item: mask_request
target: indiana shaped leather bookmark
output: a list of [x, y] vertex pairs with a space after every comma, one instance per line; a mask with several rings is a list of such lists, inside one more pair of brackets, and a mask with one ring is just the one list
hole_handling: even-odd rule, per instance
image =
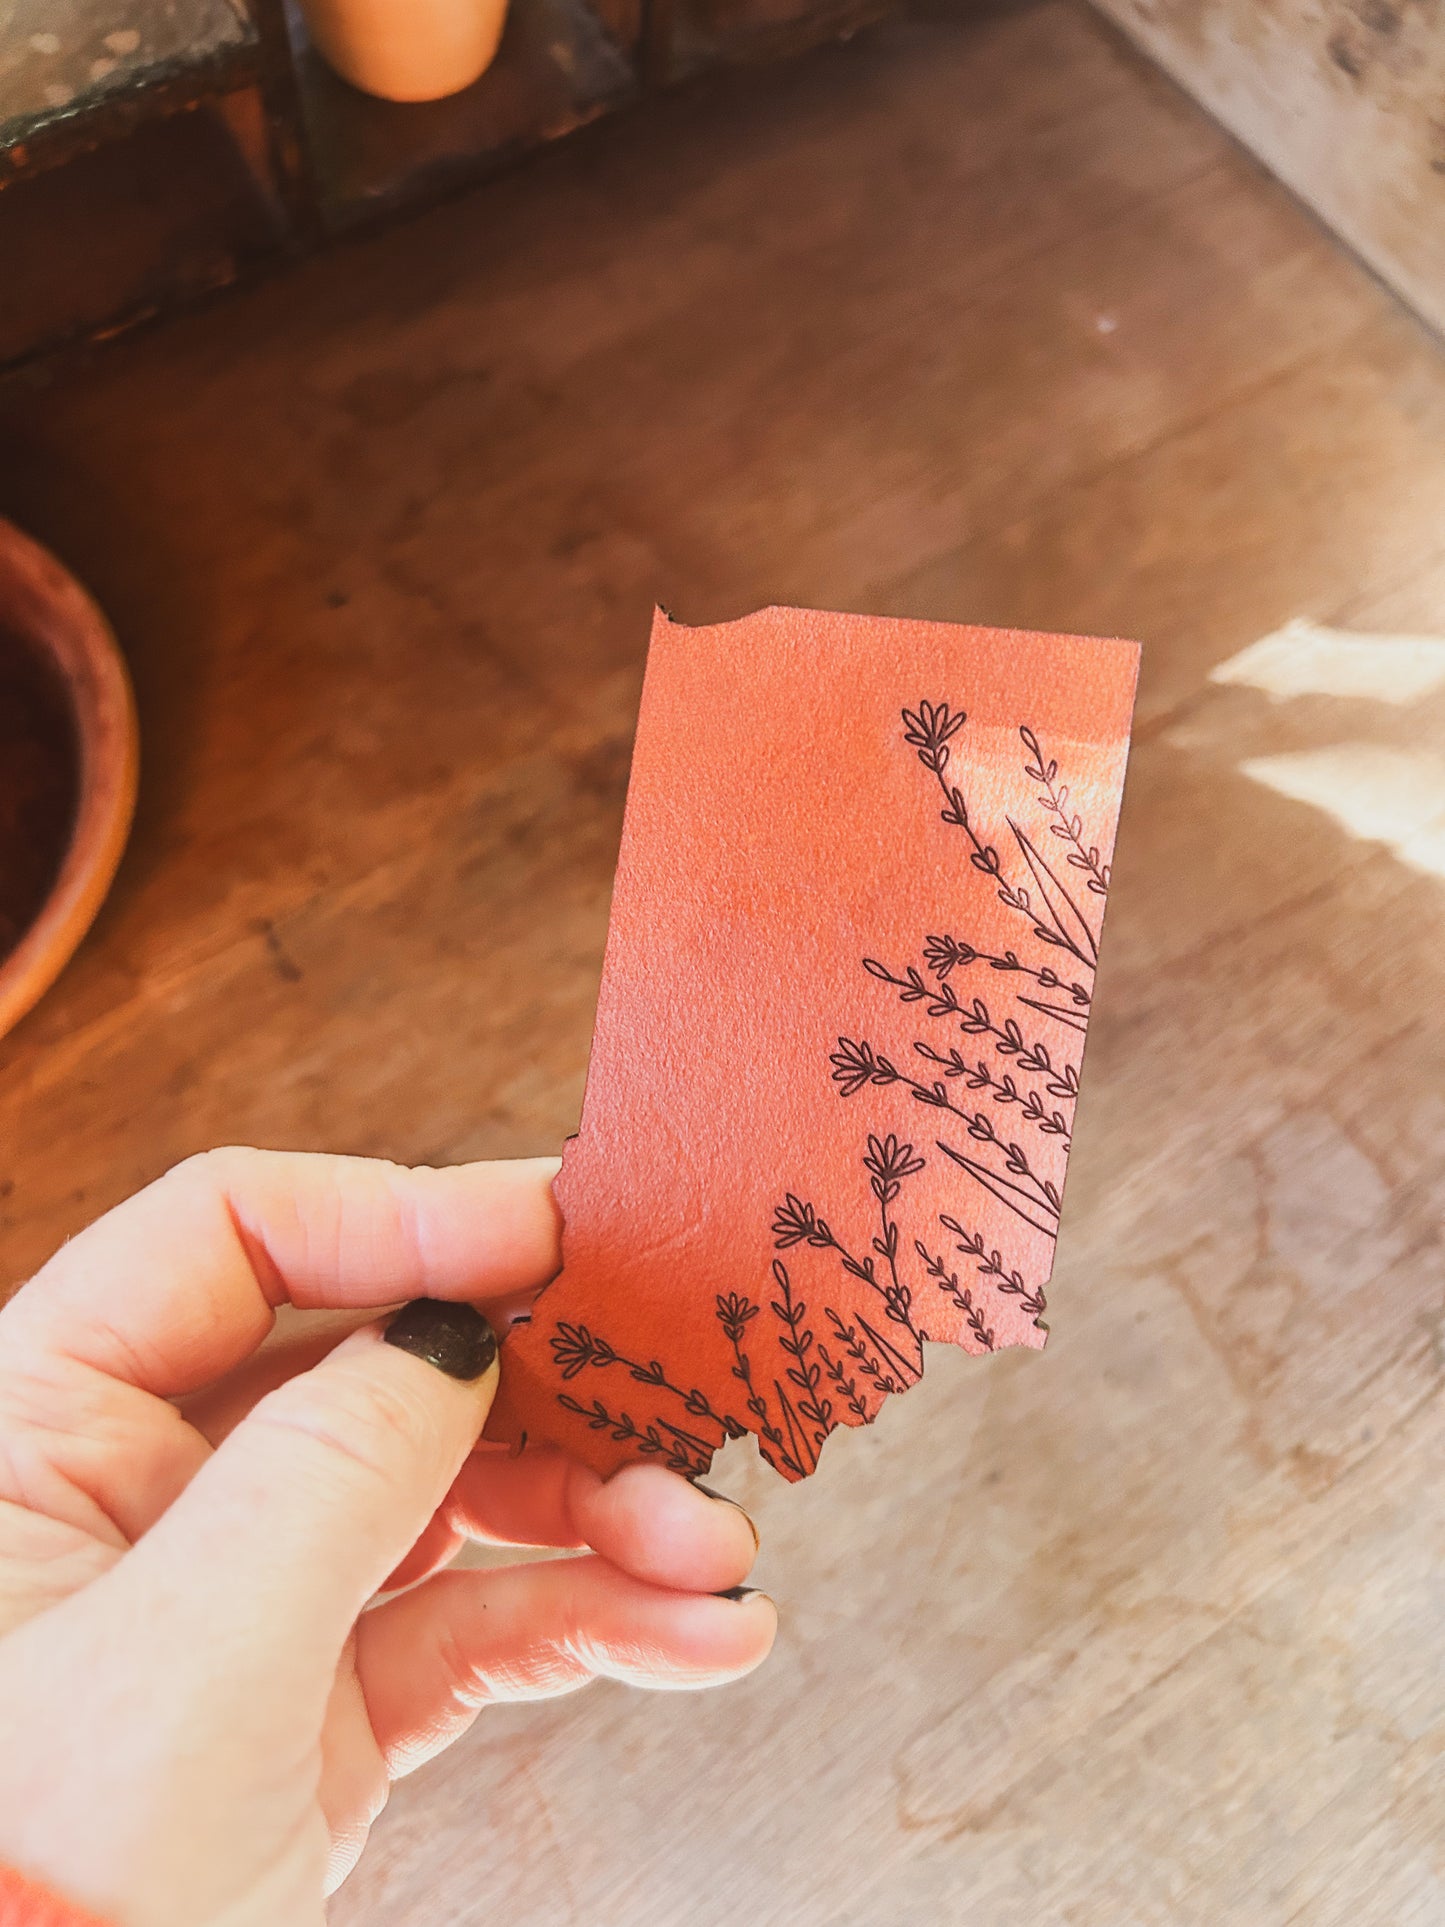
[[808, 1476], [836, 1426], [864, 1424], [922, 1373], [926, 1339], [981, 1353], [1041, 1345], [1124, 772], [1139, 651], [1132, 643], [770, 608], [741, 621], [692, 630], [655, 617], [582, 1121], [558, 1179], [565, 1267], [507, 1341], [493, 1437], [559, 1446], [605, 1473], [639, 1457], [698, 1474], [727, 1436], [756, 1435], [764, 1457], [789, 1480]]

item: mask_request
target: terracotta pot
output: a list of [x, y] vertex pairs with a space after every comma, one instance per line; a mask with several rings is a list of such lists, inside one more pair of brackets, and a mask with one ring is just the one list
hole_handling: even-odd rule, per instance
[[97, 606], [51, 555], [7, 522], [0, 520], [0, 628], [25, 645], [52, 671], [71, 709], [78, 749], [78, 797], [71, 837], [48, 897], [16, 947], [0, 963], [0, 1036], [18, 1022], [60, 973], [94, 919], [118, 865], [133, 814], [138, 768], [138, 737], [131, 685], [112, 631]]
[[312, 42], [341, 76], [364, 92], [394, 101], [426, 101], [450, 95], [473, 83], [490, 64], [498, 46], [506, 14], [506, 0], [300, 0]]

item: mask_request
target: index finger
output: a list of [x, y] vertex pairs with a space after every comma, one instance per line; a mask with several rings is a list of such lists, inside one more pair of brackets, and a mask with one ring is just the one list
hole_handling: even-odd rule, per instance
[[12, 1339], [79, 1361], [162, 1397], [176, 1397], [207, 1385], [248, 1357], [270, 1332], [278, 1305], [287, 1302], [304, 1309], [376, 1307], [419, 1297], [482, 1300], [530, 1291], [549, 1281], [560, 1265], [559, 1222], [551, 1191], [556, 1159], [515, 1160], [430, 1169], [361, 1158], [229, 1148], [191, 1158], [101, 1218], [58, 1252], [0, 1312], [0, 1340]]

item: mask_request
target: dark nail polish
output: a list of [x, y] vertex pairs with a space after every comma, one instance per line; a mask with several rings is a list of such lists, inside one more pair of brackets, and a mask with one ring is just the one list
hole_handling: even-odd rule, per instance
[[760, 1548], [760, 1538], [757, 1527], [751, 1516], [740, 1502], [707, 1486], [699, 1479], [694, 1478], [690, 1482], [696, 1489], [713, 1501], [729, 1505], [741, 1512], [753, 1536], [755, 1547]]
[[718, 1593], [712, 1596], [738, 1603], [756, 1596], [762, 1596], [761, 1589], [745, 1586], [739, 1586]]
[[467, 1382], [481, 1378], [497, 1355], [497, 1339], [488, 1321], [470, 1304], [419, 1298], [402, 1309], [385, 1328], [384, 1341], [429, 1363], [456, 1380]]

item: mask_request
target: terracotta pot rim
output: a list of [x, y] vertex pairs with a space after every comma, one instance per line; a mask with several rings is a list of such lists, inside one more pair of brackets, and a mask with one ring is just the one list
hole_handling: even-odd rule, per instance
[[59, 672], [75, 721], [79, 753], [79, 799], [70, 843], [53, 886], [32, 925], [0, 967], [0, 1037], [27, 1014], [64, 968], [93, 922], [117, 869], [133, 817], [138, 777], [138, 729], [130, 679], [111, 627], [93, 600], [47, 550], [0, 517], [0, 620], [29, 641]]

